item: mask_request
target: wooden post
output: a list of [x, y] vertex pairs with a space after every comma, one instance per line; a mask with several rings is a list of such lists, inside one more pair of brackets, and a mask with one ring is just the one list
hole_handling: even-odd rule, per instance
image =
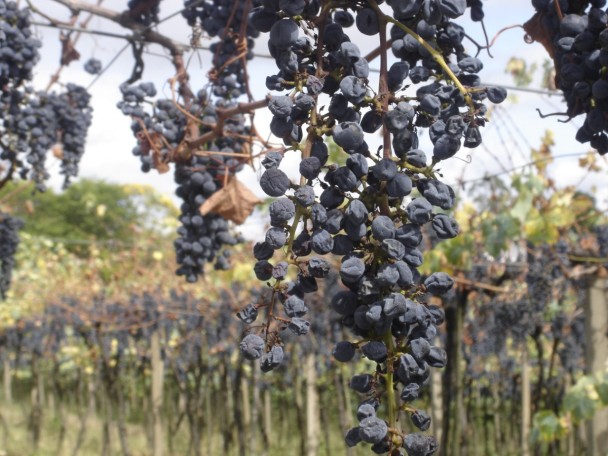
[[[292, 363], [292, 377], [294, 380], [294, 400], [297, 424], [297, 428], [301, 430], [306, 428], [306, 420], [302, 388], [300, 367], [299, 363]], [[300, 455], [307, 455], [307, 448], [306, 437], [303, 432], [299, 433]], [[281, 433], [282, 438], [288, 436], [289, 423], [287, 419], [282, 420], [283, 430]], [[297, 346], [294, 349], [294, 356], [296, 359], [303, 354], [302, 353]]]
[[[608, 354], [608, 280], [604, 278], [598, 278], [591, 283], [587, 291], [585, 302], [586, 366], [588, 375], [593, 375], [605, 372], [607, 368]], [[587, 456], [604, 456], [608, 454], [608, 408], [604, 407], [596, 413], [587, 425]]]
[[264, 412], [263, 413], [263, 425], [264, 429], [263, 433], [264, 439], [264, 444], [266, 448], [269, 448], [274, 442], [272, 430], [272, 404], [271, 391], [268, 385], [263, 391]]
[[[346, 403], [348, 399], [346, 395], [345, 386], [342, 380], [345, 375], [345, 366], [340, 362], [337, 375], [333, 375], [334, 381], [334, 386], [338, 402], [339, 419], [341, 435], [345, 435], [346, 431], [351, 428], [353, 419], [352, 416], [347, 413], [347, 407]], [[346, 453], [346, 456], [354, 456], [355, 452], [355, 448], [344, 445]]]
[[494, 422], [493, 420], [494, 428], [494, 450], [497, 454], [499, 448], [501, 447], [501, 443], [504, 439], [504, 430], [502, 429], [500, 417], [501, 413], [504, 408], [500, 406], [501, 400], [496, 383], [493, 383], [491, 387], [493, 402], [493, 407], [492, 405], [493, 412]]
[[443, 415], [442, 378], [442, 372], [438, 369], [431, 369], [431, 419], [432, 417], [430, 434], [436, 437], [437, 441], [441, 442], [442, 440]]
[[446, 347], [448, 362], [443, 373], [443, 425], [440, 456], [462, 456], [462, 434], [466, 427], [466, 415], [463, 404], [462, 367], [461, 369], [464, 319], [469, 291], [457, 289], [452, 297], [444, 299], [444, 307], [446, 318]]
[[522, 361], [522, 373], [521, 377], [522, 385], [521, 406], [522, 410], [521, 425], [521, 456], [530, 456], [529, 441], [529, 435], [531, 420], [531, 396], [530, 373], [530, 368], [528, 358], [528, 353], [526, 341], [523, 342]]
[[8, 353], [8, 351], [5, 355], [3, 363], [3, 377], [4, 395], [4, 399], [7, 404], [12, 404], [12, 384], [11, 386], [12, 378], [11, 365]]
[[318, 454], [320, 439], [320, 420], [317, 385], [317, 375], [315, 363], [315, 356], [313, 352], [306, 355], [305, 365], [306, 373], [306, 430], [307, 434], [306, 447], [306, 456], [317, 456]]
[[153, 439], [153, 456], [163, 456], [164, 444], [162, 418], [163, 391], [164, 375], [164, 366], [161, 353], [160, 337], [158, 328], [151, 333], [151, 367], [152, 371], [151, 386], [151, 400], [152, 418], [154, 434]]
[[250, 364], [252, 375], [252, 389], [253, 403], [251, 408], [250, 427], [250, 434], [249, 439], [250, 443], [250, 447], [252, 454], [260, 454], [258, 447], [258, 435], [261, 431], [260, 420], [261, 401], [260, 400], [260, 374], [261, 372], [259, 363], [252, 360]]

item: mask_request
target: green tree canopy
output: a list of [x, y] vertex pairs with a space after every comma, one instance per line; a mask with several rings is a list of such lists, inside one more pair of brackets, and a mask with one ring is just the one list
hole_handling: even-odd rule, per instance
[[9, 200], [12, 213], [25, 221], [23, 231], [33, 236], [48, 238], [64, 241], [69, 249], [80, 254], [87, 254], [90, 241], [99, 241], [121, 245], [127, 245], [143, 233], [161, 235], [170, 231], [169, 220], [176, 218], [177, 210], [170, 199], [159, 194], [151, 187], [138, 185], [120, 185], [92, 179], [83, 179], [58, 194], [50, 189], [41, 194], [33, 194], [29, 187], [22, 189], [23, 183], [14, 183], [5, 188], [0, 196], [0, 206], [5, 198]]

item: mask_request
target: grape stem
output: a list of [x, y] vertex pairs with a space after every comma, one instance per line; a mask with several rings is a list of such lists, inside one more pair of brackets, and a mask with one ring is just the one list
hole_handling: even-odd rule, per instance
[[473, 102], [467, 89], [462, 84], [447, 64], [441, 53], [436, 50], [431, 46], [421, 37], [415, 32], [404, 24], [388, 15], [384, 14], [374, 0], [368, 0], [369, 3], [376, 12], [380, 21], [392, 23], [417, 40], [432, 56], [436, 62], [440, 65], [443, 70], [454, 83], [464, 97], [472, 112], [475, 110]]
[[289, 238], [286, 249], [288, 255], [293, 254], [292, 249], [294, 239], [296, 230], [302, 216], [304, 212], [303, 208], [298, 204], [296, 204], [296, 211], [293, 222], [289, 230]]
[[237, 114], [244, 114], [267, 106], [270, 96], [268, 96], [263, 99], [249, 103], [238, 103], [235, 107], [224, 109], [217, 109], [217, 121], [212, 130], [188, 142], [189, 149], [192, 150], [197, 148], [219, 137], [223, 136], [224, 124], [225, 120]]
[[396, 419], [396, 399], [393, 384], [393, 366], [390, 361], [395, 351], [394, 339], [390, 330], [383, 334], [383, 340], [388, 349], [387, 368], [387, 372], [385, 377], [386, 383], [386, 390], [387, 398], [386, 402], [389, 428], [395, 427]]
[[[387, 76], [388, 72], [387, 53], [387, 45], [386, 34], [387, 22], [383, 16], [379, 16], [380, 62], [380, 73], [378, 95], [380, 98], [383, 114], [388, 113], [390, 94]], [[391, 149], [390, 132], [383, 122], [383, 158], [391, 158]]]

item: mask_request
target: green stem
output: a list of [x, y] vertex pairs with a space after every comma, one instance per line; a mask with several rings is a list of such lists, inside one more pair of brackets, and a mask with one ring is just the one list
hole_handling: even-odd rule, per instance
[[423, 168], [416, 167], [410, 164], [405, 160], [403, 160], [398, 162], [400, 166], [409, 170], [415, 173], [422, 174], [426, 177], [430, 178], [434, 178], [434, 172], [433, 168], [434, 164], [430, 166]]
[[378, 13], [379, 9], [377, 9], [378, 14], [382, 14], [385, 21], [392, 23], [417, 40], [432, 56], [436, 62], [440, 65], [443, 70], [454, 83], [464, 97], [471, 110], [474, 111], [474, 106], [468, 90], [464, 87], [446, 63], [441, 53], [436, 50], [431, 46], [421, 37], [411, 29], [397, 20], [383, 13]]
[[289, 239], [287, 245], [287, 256], [292, 252], [292, 248], [296, 230], [301, 218], [304, 213], [304, 209], [296, 202], [296, 211], [293, 222], [289, 230]]

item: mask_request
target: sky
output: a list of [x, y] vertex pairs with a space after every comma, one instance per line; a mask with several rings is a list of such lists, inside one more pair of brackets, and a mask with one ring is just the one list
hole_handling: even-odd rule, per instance
[[[160, 175], [154, 171], [146, 174], [140, 171], [139, 159], [130, 154], [135, 142], [130, 129], [130, 120], [115, 107], [121, 97], [118, 86], [131, 75], [133, 60], [130, 48], [124, 50], [97, 80], [82, 69], [88, 57], [96, 57], [106, 66], [125, 46], [125, 40], [83, 34], [76, 46], [82, 58], [62, 71], [60, 82], [73, 82], [90, 87], [94, 116], [87, 141], [87, 149], [81, 163], [80, 176], [104, 179], [111, 182], [149, 184], [165, 195], [173, 195], [175, 188], [171, 173]], [[566, 124], [557, 122], [556, 117], [541, 119], [536, 110], [546, 113], [566, 110], [562, 97], [512, 91], [510, 98], [491, 114], [490, 121], [482, 131], [483, 145], [476, 149], [463, 149], [442, 170], [446, 182], [455, 184], [459, 179], [470, 180], [522, 165], [528, 161], [530, 147], [538, 147], [546, 130], [552, 130], [556, 140], [554, 155], [585, 153], [590, 146], [577, 143], [573, 138], [582, 121], [581, 116]], [[523, 29], [515, 28], [501, 33], [491, 50], [493, 59], [482, 53], [484, 68], [480, 73], [483, 83], [513, 86], [513, 78], [504, 71], [510, 57], [524, 58], [529, 63], [536, 62], [540, 67], [548, 55], [539, 43], [525, 43]], [[484, 0], [486, 30], [490, 39], [502, 28], [523, 23], [535, 13], [529, 0]], [[577, 157], [556, 160], [549, 169], [559, 184], [580, 184], [582, 190], [594, 190], [601, 206], [608, 207], [607, 165], [603, 159], [604, 172], [580, 182], [583, 175], [576, 165]], [[43, 41], [42, 58], [36, 69], [34, 83], [37, 88], [45, 87], [52, 73], [57, 70], [60, 55], [59, 32], [55, 29], [39, 26], [35, 30]], [[173, 68], [163, 49], [151, 44], [146, 51], [143, 81], [153, 81], [161, 94], [171, 97], [167, 81], [173, 74]], [[210, 66], [210, 53], [199, 50], [188, 56], [191, 84], [195, 91], [204, 86]], [[262, 97], [268, 92], [264, 84], [265, 78], [275, 68], [272, 60], [259, 58], [251, 61], [249, 67], [253, 93]], [[179, 15], [159, 25], [159, 31], [182, 43], [189, 43], [192, 32]], [[52, 0], [31, 0], [35, 6], [50, 16], [63, 20], [69, 17], [69, 10]], [[377, 46], [376, 40], [359, 34], [354, 27], [347, 32], [364, 55]], [[125, 34], [129, 32], [102, 18], [93, 18], [87, 29]], [[247, 169], [238, 175], [259, 197], [265, 196], [257, 183], [259, 170]], [[269, 134], [270, 115], [265, 109], [256, 112], [256, 125], [263, 136]], [[476, 42], [484, 42], [480, 24], [465, 20], [459, 22]], [[183, 8], [182, 0], [164, 0], [161, 4], [161, 19]], [[287, 156], [283, 167], [295, 178], [297, 171], [298, 156]], [[248, 221], [242, 230], [260, 232], [264, 223], [259, 216]], [[120, 0], [104, 0], [103, 7], [120, 11], [126, 3]], [[54, 162], [51, 186], [59, 188], [62, 181], [58, 174], [59, 164]], [[256, 42], [255, 52], [268, 54], [263, 34]], [[426, 130], [421, 137], [421, 148], [433, 154]], [[474, 55], [476, 46], [466, 43], [467, 50]], [[541, 88], [538, 76], [530, 87]], [[378, 69], [380, 61], [373, 61], [369, 67]], [[212, 41], [202, 38], [202, 44], [207, 45]]]

